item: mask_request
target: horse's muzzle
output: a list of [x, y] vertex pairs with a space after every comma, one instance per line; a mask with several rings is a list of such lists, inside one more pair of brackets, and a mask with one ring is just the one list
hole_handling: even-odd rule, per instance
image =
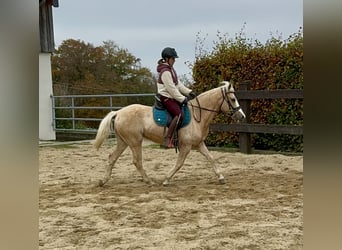
[[236, 110], [232, 116], [233, 119], [238, 122], [243, 122], [241, 121], [245, 120], [246, 116], [241, 108], [237, 110]]

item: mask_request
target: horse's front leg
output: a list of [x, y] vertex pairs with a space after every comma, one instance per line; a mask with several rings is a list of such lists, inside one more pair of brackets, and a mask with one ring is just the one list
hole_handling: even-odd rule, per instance
[[191, 149], [191, 145], [182, 145], [180, 148], [180, 149], [176, 164], [173, 169], [170, 170], [167, 175], [163, 183], [164, 186], [166, 186], [169, 184], [170, 180], [175, 174], [183, 165], [185, 160], [189, 153]]
[[152, 183], [151, 179], [148, 177], [144, 169], [143, 170], [142, 159], [142, 147], [141, 142], [140, 144], [134, 147], [132, 146], [131, 148], [133, 156], [133, 163], [136, 167], [136, 168], [142, 177], [144, 182], [150, 184]]
[[220, 183], [223, 184], [225, 183], [225, 181], [224, 177], [218, 167], [217, 167], [213, 157], [207, 148], [204, 142], [203, 142], [198, 146], [200, 147], [198, 149], [200, 153], [206, 157], [206, 158], [210, 163], [213, 168], [214, 171], [218, 178]]

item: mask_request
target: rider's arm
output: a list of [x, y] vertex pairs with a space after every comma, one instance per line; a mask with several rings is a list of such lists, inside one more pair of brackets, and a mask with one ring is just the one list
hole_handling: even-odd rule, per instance
[[179, 102], [181, 103], [185, 100], [186, 96], [182, 95], [173, 81], [171, 73], [172, 72], [166, 71], [162, 73], [161, 78], [167, 91], [171, 97], [175, 99]]

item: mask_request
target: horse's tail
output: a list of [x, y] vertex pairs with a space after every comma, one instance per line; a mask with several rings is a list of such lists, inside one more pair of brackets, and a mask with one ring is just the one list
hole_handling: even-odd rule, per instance
[[116, 116], [117, 112], [115, 111], [111, 111], [104, 117], [99, 126], [95, 140], [93, 142], [93, 146], [98, 150], [101, 146], [105, 139], [109, 137], [110, 131], [111, 120]]

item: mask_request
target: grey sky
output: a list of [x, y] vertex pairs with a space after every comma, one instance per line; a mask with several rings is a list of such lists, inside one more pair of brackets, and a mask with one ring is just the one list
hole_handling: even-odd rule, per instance
[[101, 45], [104, 40], [113, 40], [122, 47], [127, 49], [135, 56], [141, 59], [142, 66], [148, 67], [155, 74], [156, 61], [160, 58], [160, 52], [165, 46], [175, 47], [179, 55], [175, 67], [179, 75], [185, 74], [189, 77], [191, 72], [185, 62], [194, 62], [195, 52], [196, 36], [199, 32], [201, 38], [206, 38], [205, 49], [210, 51], [218, 31], [223, 34], [227, 33], [229, 37], [233, 37], [245, 26], [244, 31], [248, 38], [257, 39], [262, 42], [270, 38], [272, 33], [276, 38], [279, 34], [284, 40], [291, 34], [296, 33], [303, 24], [303, 1], [299, 0], [201, 0], [175, 0], [171, 1], [161, 0], [101, 0], [97, 1], [83, 0], [59, 0], [59, 8], [53, 8], [55, 41], [58, 47], [64, 39], [80, 39], [96, 46]]

